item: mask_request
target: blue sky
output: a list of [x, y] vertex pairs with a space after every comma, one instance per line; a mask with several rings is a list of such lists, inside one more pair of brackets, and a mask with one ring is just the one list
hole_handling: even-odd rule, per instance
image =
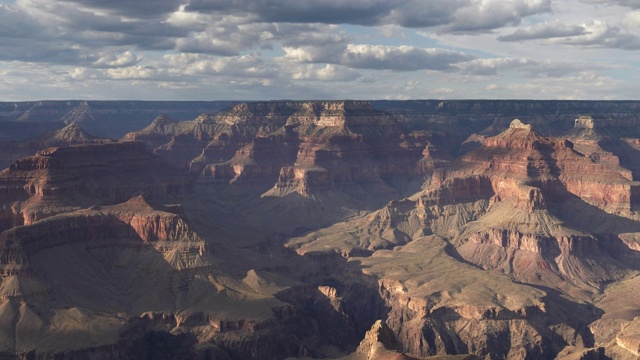
[[166, 0], [144, 1], [114, 0], [0, 0], [0, 101], [57, 99], [224, 100], [319, 99], [452, 99], [471, 98], [496, 99], [637, 99], [640, 92], [640, 1], [634, 0], [331, 0]]

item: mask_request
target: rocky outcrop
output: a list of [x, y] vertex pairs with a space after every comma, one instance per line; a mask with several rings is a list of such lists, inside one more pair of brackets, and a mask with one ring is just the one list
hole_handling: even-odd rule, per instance
[[[58, 146], [13, 162], [0, 176], [0, 353], [29, 358], [111, 358], [122, 357], [260, 359], [314, 357], [369, 359], [479, 356], [486, 359], [637, 357], [638, 268], [640, 241], [638, 173], [639, 127], [638, 102], [442, 101], [388, 102], [336, 101], [237, 102], [220, 113], [206, 109], [191, 121], [165, 110], [146, 128], [126, 135], [127, 142]], [[86, 102], [65, 115], [65, 122], [80, 119], [82, 125], [98, 122], [97, 103]], [[48, 139], [74, 142], [95, 141], [74, 124]], [[20, 119], [26, 123], [44, 120], [45, 102]], [[5, 111], [19, 114], [20, 106]]]
[[[41, 251], [66, 244], [82, 242], [88, 247], [100, 247], [119, 246], [143, 249], [152, 248], [163, 251], [176, 246], [182, 252], [202, 255], [206, 250], [206, 244], [190, 230], [184, 219], [175, 214], [153, 209], [143, 197], [138, 197], [121, 204], [105, 207], [94, 207], [87, 209], [51, 217], [22, 226], [17, 226], [0, 233], [0, 254], [2, 267], [10, 269], [2, 272], [9, 272], [17, 265], [27, 265], [29, 257]], [[130, 242], [131, 239], [137, 239], [141, 242]], [[29, 270], [23, 266], [22, 270]]]
[[203, 114], [191, 121], [173, 122], [164, 117], [156, 119], [153, 123], [143, 130], [125, 135], [124, 140], [140, 140], [145, 142], [154, 153], [162, 155], [173, 165], [182, 169], [190, 169], [196, 173], [200, 172], [206, 165], [229, 160], [237, 150], [250, 143], [252, 139], [260, 134], [268, 134], [283, 126], [287, 118], [296, 110], [287, 102], [272, 102], [270, 103], [244, 103], [236, 105], [227, 111], [223, 111], [217, 114]]
[[15, 160], [29, 155], [46, 148], [53, 147], [61, 147], [73, 145], [88, 144], [100, 144], [114, 142], [113, 140], [105, 138], [101, 138], [88, 134], [78, 123], [72, 123], [60, 129], [48, 132], [33, 139], [27, 139], [19, 140], [11, 137], [10, 141], [5, 142], [0, 139], [0, 143], [4, 149], [3, 153], [0, 157], [0, 168], [3, 169], [7, 167]]
[[154, 199], [168, 199], [181, 196], [189, 191], [189, 183], [185, 177], [170, 170], [162, 159], [146, 152], [142, 142], [124, 142], [54, 148], [39, 151], [36, 155], [15, 161], [9, 168], [0, 173], [0, 195], [3, 205], [0, 214], [2, 229], [12, 226], [25, 225], [48, 216], [93, 205], [112, 204], [124, 201], [135, 196], [144, 195]]

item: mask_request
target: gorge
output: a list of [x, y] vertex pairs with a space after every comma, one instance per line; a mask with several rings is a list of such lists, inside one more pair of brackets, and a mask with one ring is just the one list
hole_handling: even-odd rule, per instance
[[0, 178], [0, 359], [306, 359], [313, 358], [376, 359], [638, 359], [640, 350], [640, 212], [640, 101], [549, 101], [488, 100], [346, 101], [192, 102], [58, 102], [0, 103], [0, 142], [4, 148]]

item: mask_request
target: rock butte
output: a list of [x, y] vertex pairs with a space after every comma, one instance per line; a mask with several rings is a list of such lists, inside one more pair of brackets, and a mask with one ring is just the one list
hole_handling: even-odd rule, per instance
[[[229, 103], [40, 102], [0, 105], [0, 125], [16, 137], [7, 141], [6, 168], [0, 174], [0, 357], [8, 359], [116, 359], [127, 358], [260, 359], [311, 358], [378, 359], [514, 359], [537, 358], [584, 359], [601, 358], [636, 359], [640, 351], [640, 261], [640, 102], [432, 101], [279, 101], [273, 102]], [[117, 127], [108, 113], [136, 119], [137, 128]], [[52, 131], [43, 135], [27, 124], [47, 124]], [[186, 120], [187, 105], [203, 110]], [[155, 105], [155, 120], [147, 118]]]

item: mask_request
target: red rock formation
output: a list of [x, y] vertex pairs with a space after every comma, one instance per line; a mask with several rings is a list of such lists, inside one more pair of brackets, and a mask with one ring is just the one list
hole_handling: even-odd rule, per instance
[[[355, 358], [404, 357], [473, 353], [488, 359], [505, 359], [637, 355], [636, 303], [639, 238], [636, 153], [638, 141], [603, 134], [597, 118], [578, 118], [568, 140], [539, 135], [531, 126], [518, 121], [499, 134], [506, 120], [502, 115], [466, 119], [446, 113], [449, 102], [443, 102], [433, 117], [409, 118], [410, 111], [394, 116], [360, 101], [241, 103], [229, 111], [180, 123], [161, 116], [149, 128], [127, 137], [144, 141], [175, 165], [199, 174], [196, 196], [184, 197], [185, 207], [154, 207], [141, 197], [112, 206], [136, 194], [163, 201], [186, 191], [186, 181], [168, 170], [161, 158], [145, 153], [140, 142], [51, 149], [18, 161], [0, 175], [0, 268], [0, 333], [0, 351], [41, 350], [44, 356], [123, 356], [137, 344], [170, 344], [192, 357], [272, 359], [291, 356], [336, 357], [353, 351], [360, 338], [366, 337]], [[379, 343], [395, 338], [395, 353]], [[365, 334], [375, 319], [384, 318], [388, 329], [381, 323]], [[557, 134], [569, 129], [542, 124]], [[78, 333], [72, 345], [59, 339]]]
[[142, 142], [125, 142], [94, 145], [83, 145], [42, 150], [34, 156], [21, 159], [13, 163], [9, 169], [0, 172], [0, 195], [3, 206], [0, 217], [3, 230], [12, 226], [27, 224], [54, 214], [98, 204], [111, 204], [121, 202], [138, 195], [144, 195], [151, 198], [164, 199], [184, 194], [189, 188], [188, 182], [184, 177], [169, 170], [163, 160], [146, 152]]

